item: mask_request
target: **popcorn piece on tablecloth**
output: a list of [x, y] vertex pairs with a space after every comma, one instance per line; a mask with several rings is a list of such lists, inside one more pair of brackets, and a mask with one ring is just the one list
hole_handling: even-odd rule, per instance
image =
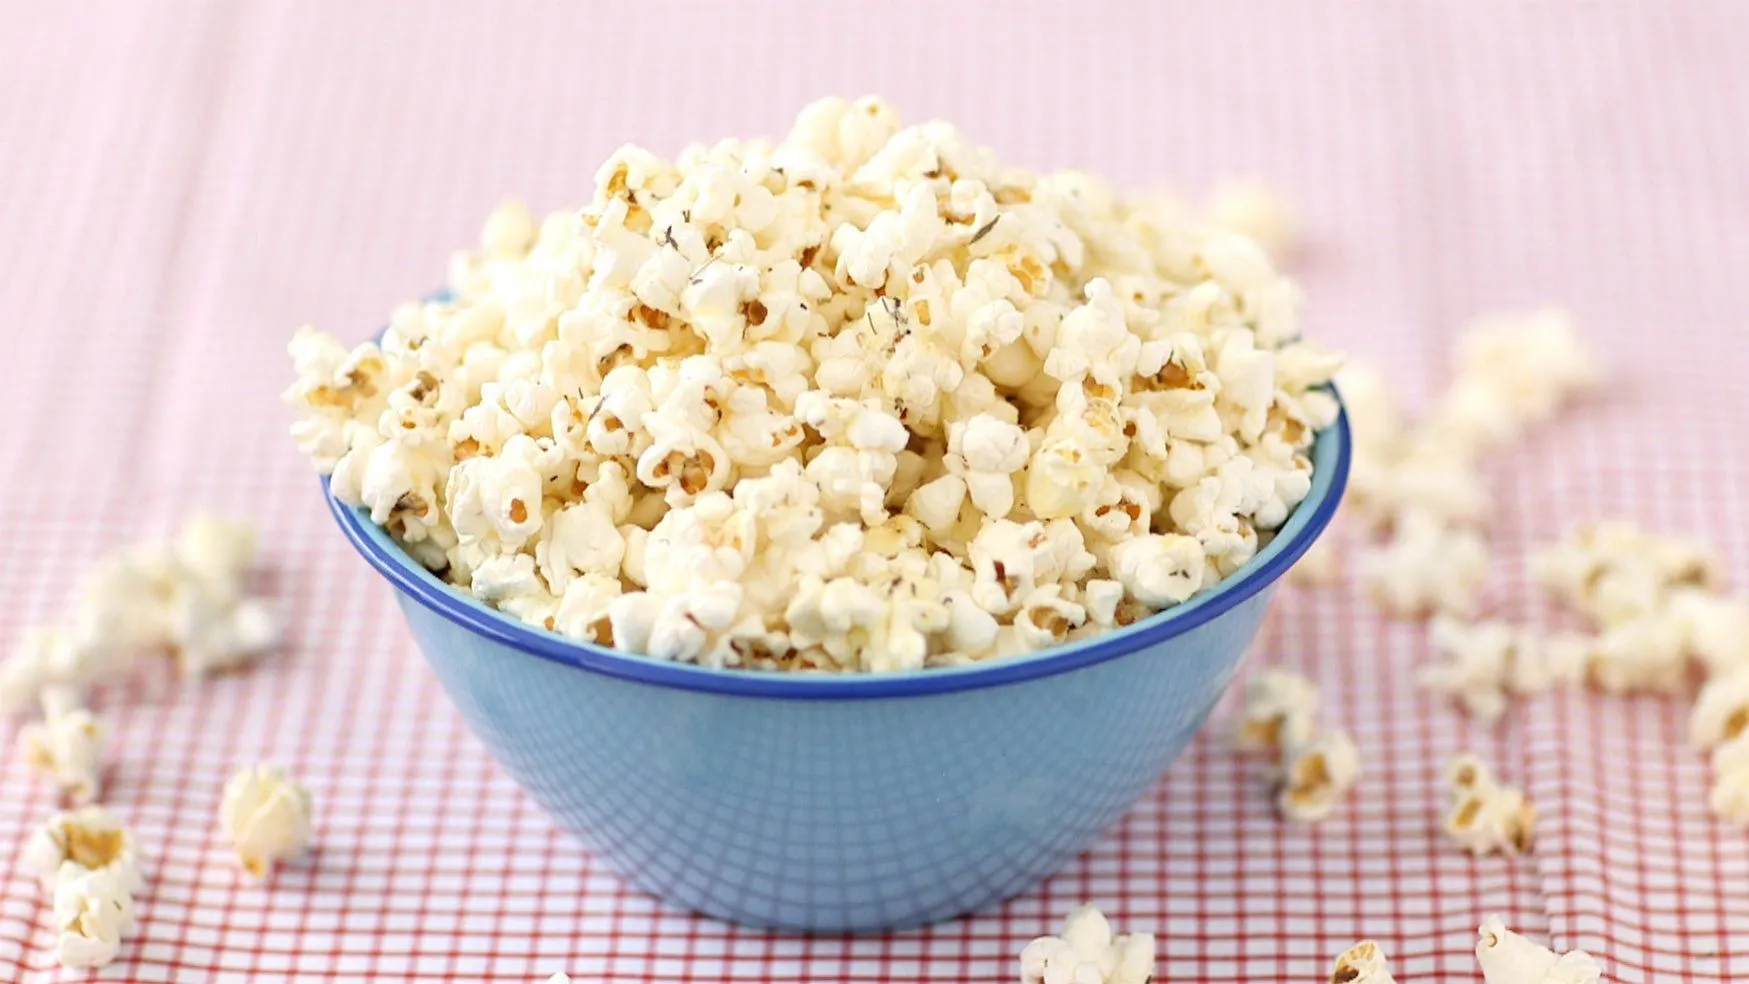
[[1371, 597], [1389, 614], [1413, 617], [1439, 612], [1465, 616], [1474, 610], [1486, 574], [1489, 552], [1485, 541], [1471, 530], [1446, 525], [1416, 513], [1395, 528], [1391, 541], [1362, 559]]
[[1331, 984], [1396, 984], [1388, 968], [1388, 961], [1382, 949], [1375, 941], [1366, 940], [1357, 943], [1338, 956], [1333, 963], [1330, 979]]
[[1145, 984], [1154, 976], [1155, 940], [1152, 934], [1115, 935], [1105, 916], [1093, 905], [1085, 905], [1071, 913], [1066, 919], [1060, 936], [1041, 937], [1030, 942], [1019, 955], [1021, 984]]
[[1327, 531], [1325, 535], [1313, 544], [1289, 570], [1288, 577], [1293, 583], [1309, 587], [1319, 587], [1338, 583], [1342, 577], [1341, 556], [1337, 549], [1333, 535]]
[[51, 686], [42, 692], [43, 720], [26, 725], [20, 732], [19, 743], [25, 761], [33, 767], [51, 775], [64, 794], [76, 805], [96, 800], [100, 789], [103, 753], [108, 730], [91, 711], [81, 705], [77, 691], [63, 686]]
[[1504, 711], [1507, 694], [1523, 696], [1544, 692], [1556, 683], [1576, 681], [1579, 667], [1549, 658], [1547, 643], [1529, 632], [1498, 621], [1467, 622], [1447, 616], [1437, 616], [1431, 624], [1431, 644], [1442, 660], [1422, 668], [1420, 678], [1423, 685], [1436, 692], [1447, 694], [1459, 701], [1470, 713], [1486, 721], [1497, 720]]
[[1312, 735], [1318, 703], [1317, 687], [1304, 676], [1279, 668], [1268, 668], [1249, 680], [1244, 688], [1241, 712], [1235, 728], [1234, 743], [1241, 751], [1266, 753], [1278, 759], [1286, 748], [1297, 746], [1307, 741]]
[[1715, 815], [1739, 827], [1749, 827], [1749, 735], [1740, 735], [1721, 744], [1713, 751], [1711, 763], [1714, 771], [1713, 783], [1709, 795], [1709, 806]]
[[1519, 789], [1498, 784], [1485, 764], [1474, 755], [1466, 754], [1454, 759], [1447, 771], [1451, 804], [1441, 826], [1447, 836], [1476, 856], [1498, 853], [1513, 855], [1529, 852], [1534, 842], [1536, 811]]
[[1290, 821], [1304, 823], [1318, 822], [1331, 814], [1343, 796], [1360, 778], [1361, 768], [1358, 752], [1349, 736], [1341, 731], [1325, 731], [1304, 742], [1284, 747], [1280, 785], [1276, 800], [1279, 812]]
[[133, 891], [121, 873], [103, 868], [89, 869], [68, 860], [56, 876], [53, 895], [53, 916], [59, 932], [56, 949], [57, 959], [68, 968], [95, 968], [107, 965], [118, 955], [124, 936], [131, 933], [135, 925]]
[[1725, 597], [1700, 588], [1676, 588], [1669, 592], [1666, 611], [1683, 627], [1688, 653], [1703, 665], [1710, 677], [1725, 674], [1749, 665], [1749, 600], [1737, 597]]
[[115, 873], [130, 891], [138, 891], [143, 882], [133, 837], [120, 821], [101, 806], [92, 805], [55, 813], [32, 834], [25, 844], [20, 861], [21, 867], [35, 874], [46, 891], [52, 891], [56, 880], [69, 862], [82, 869]]
[[1690, 716], [1689, 731], [1691, 743], [1700, 751], [1707, 751], [1743, 735], [1749, 728], [1749, 668], [1743, 668], [1711, 679], [1701, 688]]
[[1486, 984], [1596, 984], [1601, 978], [1601, 969], [1590, 955], [1579, 949], [1558, 955], [1552, 950], [1509, 930], [1497, 915], [1486, 916], [1478, 931], [1479, 939], [1476, 952]]
[[275, 765], [263, 764], [245, 768], [234, 774], [225, 786], [220, 815], [222, 828], [231, 840], [243, 869], [257, 879], [267, 878], [278, 863], [295, 859], [305, 852], [311, 839], [312, 803], [309, 793]]
[[1675, 592], [1690, 589], [1717, 590], [1721, 580], [1720, 565], [1715, 553], [1701, 545], [1681, 538], [1648, 533], [1623, 520], [1574, 525], [1560, 541], [1532, 554], [1531, 574], [1561, 602], [1592, 619], [1600, 627], [1607, 628], [1665, 610]]
[[1587, 653], [1586, 676], [1598, 688], [1610, 694], [1649, 692], [1672, 694], [1680, 692], [1688, 685], [1689, 662], [1683, 625], [1665, 609], [1611, 625], [1594, 638]]

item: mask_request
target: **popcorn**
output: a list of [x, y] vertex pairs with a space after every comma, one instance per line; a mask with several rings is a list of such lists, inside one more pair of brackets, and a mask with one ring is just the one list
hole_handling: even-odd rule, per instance
[[1283, 750], [1280, 787], [1276, 799], [1278, 809], [1284, 818], [1296, 823], [1315, 823], [1330, 815], [1343, 795], [1360, 778], [1361, 768], [1357, 750], [1346, 733], [1339, 731], [1326, 731], [1300, 743], [1285, 746]]
[[1714, 782], [1709, 794], [1709, 806], [1714, 814], [1739, 827], [1749, 827], [1749, 738], [1739, 735], [1718, 746], [1713, 753]]
[[1317, 687], [1303, 676], [1277, 667], [1263, 671], [1246, 683], [1243, 694], [1243, 708], [1235, 729], [1234, 743], [1243, 752], [1264, 752], [1278, 758], [1288, 748], [1302, 745], [1310, 739], [1314, 728], [1318, 697]]
[[1308, 587], [1320, 587], [1338, 583], [1343, 573], [1340, 554], [1333, 538], [1327, 534], [1315, 542], [1289, 570], [1288, 577], [1293, 583]]
[[[874, 671], [991, 659], [1109, 630], [1193, 597], [1241, 568], [1311, 491], [1310, 445], [1339, 408], [1323, 389], [1342, 359], [1298, 338], [1299, 291], [1244, 234], [1122, 197], [1089, 174], [1036, 175], [1005, 167], [945, 122], [906, 127], [884, 101], [826, 99], [803, 110], [783, 143], [728, 141], [691, 147], [673, 161], [627, 146], [602, 165], [588, 206], [538, 221], [513, 200], [501, 204], [482, 228], [479, 247], [451, 260], [451, 300], [402, 305], [380, 341], [349, 348], [308, 328], [292, 338], [294, 436], [341, 502], [366, 509], [418, 562], [511, 617], [621, 651], [719, 666]], [[190, 592], [167, 627], [187, 638], [194, 667], [227, 665], [276, 637], [265, 609], [239, 592], [236, 600]], [[217, 527], [190, 535], [197, 568], [236, 569], [248, 545]], [[1279, 238], [1282, 222], [1253, 191], [1234, 188], [1222, 204], [1232, 221]], [[13, 671], [27, 700], [38, 685], [32, 663]]]
[[1700, 588], [1677, 588], [1669, 592], [1666, 611], [1684, 628], [1689, 654], [1700, 662], [1710, 675], [1726, 674], [1749, 665], [1749, 601], [1739, 598], [1725, 598]]
[[1700, 691], [1689, 720], [1689, 739], [1698, 750], [1707, 751], [1742, 736], [1749, 727], [1749, 667], [1710, 679]]
[[1486, 765], [1473, 755], [1465, 754], [1454, 760], [1447, 770], [1451, 796], [1451, 805], [1443, 821], [1442, 828], [1447, 836], [1476, 856], [1498, 853], [1513, 855], [1528, 852], [1533, 844], [1536, 810], [1518, 789], [1497, 784]]
[[1382, 949], [1375, 941], [1366, 940], [1355, 944], [1336, 958], [1333, 964], [1330, 979], [1331, 984], [1396, 984], [1389, 971], [1387, 959]]
[[1023, 984], [1144, 984], [1153, 979], [1156, 944], [1152, 934], [1115, 935], [1105, 916], [1093, 905], [1083, 905], [1067, 917], [1060, 935], [1037, 938], [1027, 944], [1020, 954], [1020, 976]]
[[1590, 955], [1579, 949], [1558, 955], [1553, 951], [1507, 929], [1497, 915], [1489, 915], [1478, 929], [1479, 940], [1476, 951], [1486, 984], [1596, 984], [1601, 978], [1601, 969]]
[[137, 892], [144, 885], [132, 834], [102, 806], [90, 805], [54, 814], [32, 834], [25, 844], [20, 861], [22, 869], [35, 873], [45, 891], [51, 891], [70, 865], [80, 870], [114, 874], [130, 891]]
[[1543, 692], [1566, 675], [1574, 675], [1579, 668], [1558, 666], [1547, 656], [1543, 641], [1527, 632], [1497, 621], [1465, 622], [1442, 614], [1433, 620], [1430, 637], [1433, 647], [1446, 661], [1423, 668], [1419, 678], [1426, 688], [1455, 697], [1468, 712], [1486, 721], [1496, 721], [1504, 711], [1507, 694], [1524, 696]]
[[1291, 246], [1297, 231], [1297, 220], [1289, 203], [1274, 190], [1265, 185], [1249, 181], [1229, 181], [1216, 186], [1209, 204], [1208, 219], [1215, 226], [1246, 237], [1256, 242], [1272, 256], [1279, 256]]
[[1419, 514], [1412, 514], [1396, 529], [1394, 540], [1362, 561], [1371, 597], [1383, 608], [1393, 615], [1416, 616], [1439, 611], [1463, 616], [1473, 611], [1487, 571], [1488, 549], [1481, 537], [1472, 531], [1447, 526]]
[[1716, 589], [1720, 581], [1719, 562], [1710, 550], [1688, 540], [1645, 533], [1627, 522], [1612, 521], [1574, 526], [1560, 542], [1532, 556], [1532, 574], [1561, 601], [1606, 629], [1662, 610], [1675, 592]]
[[221, 826], [233, 844], [242, 867], [257, 880], [267, 877], [278, 863], [295, 859], [305, 851], [311, 838], [312, 803], [309, 793], [275, 765], [262, 764], [245, 768], [234, 774], [226, 784], [220, 809]]
[[64, 967], [95, 968], [107, 965], [118, 956], [123, 936], [133, 932], [135, 926], [133, 893], [121, 874], [103, 869], [88, 869], [68, 860], [56, 876], [53, 897], [53, 916], [59, 932], [55, 954]]
[[42, 692], [43, 722], [26, 725], [20, 732], [19, 742], [25, 761], [33, 767], [50, 774], [67, 797], [77, 805], [95, 800], [100, 789], [103, 750], [107, 737], [107, 729], [91, 711], [81, 706], [78, 693], [64, 687], [51, 687]]

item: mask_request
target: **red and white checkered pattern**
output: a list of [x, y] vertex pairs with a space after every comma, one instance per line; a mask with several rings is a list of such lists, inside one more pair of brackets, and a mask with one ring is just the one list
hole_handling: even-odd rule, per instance
[[[1, 640], [54, 616], [79, 575], [103, 549], [212, 508], [259, 520], [292, 634], [287, 650], [245, 676], [100, 697], [120, 732], [106, 798], [135, 828], [153, 867], [138, 935], [104, 978], [148, 981], [535, 980], [562, 969], [589, 981], [1008, 980], [1018, 948], [1083, 899], [1103, 902], [1119, 927], [1159, 934], [1162, 981], [1316, 981], [1334, 953], [1362, 935], [1383, 941], [1404, 982], [1474, 979], [1473, 930], [1484, 912], [1604, 958], [1614, 981], [1722, 980], [1749, 976], [1749, 837], [1708, 817], [1706, 764], [1682, 744], [1684, 706], [1565, 693], [1522, 705], [1490, 730], [1415, 689], [1423, 631], [1382, 620], [1351, 588], [1285, 592], [1259, 655], [1312, 673], [1362, 748], [1369, 774], [1349, 809], [1312, 831], [1279, 825], [1254, 774], [1212, 737], [1198, 741], [1116, 832], [1059, 877], [997, 912], [887, 939], [784, 938], [699, 920], [630, 894], [537, 812], [465, 731], [418, 656], [385, 590], [331, 528], [310, 473], [285, 436], [283, 340], [304, 320], [361, 338], [399, 301], [427, 290], [504, 190], [548, 208], [585, 199], [596, 162], [627, 138], [671, 153], [687, 137], [780, 132], [801, 103], [823, 92], [883, 92], [914, 118], [950, 118], [1016, 162], [1084, 166], [1132, 185], [1169, 180], [1194, 189], [1235, 171], [1270, 178], [1302, 205], [1309, 243], [1295, 265], [1313, 299], [1313, 331], [1389, 368], [1417, 395], [1441, 381], [1450, 335], [1474, 312], [1564, 302], [1617, 369], [1609, 394], [1538, 433], [1493, 471], [1500, 504], [1490, 610], [1543, 625], [1558, 618], [1526, 584], [1521, 555], [1575, 518], [1622, 514], [1718, 543], [1740, 581], [1749, 570], [1748, 302], [1740, 285], [1749, 250], [1749, 65], [1740, 56], [1749, 7], [1731, 3], [1102, 3], [618, 4], [115, 1], [10, 6], [0, 18], [0, 348], [13, 366], [0, 390]], [[282, 760], [315, 792], [320, 851], [266, 888], [239, 883], [217, 840], [213, 810], [229, 769], [262, 756]], [[1534, 858], [1473, 860], [1442, 843], [1435, 830], [1442, 762], [1473, 747], [1531, 793], [1545, 818]], [[0, 882], [0, 978], [55, 980], [47, 912], [28, 878]], [[9, 858], [50, 805], [50, 789], [11, 761], [0, 770], [0, 853]]]

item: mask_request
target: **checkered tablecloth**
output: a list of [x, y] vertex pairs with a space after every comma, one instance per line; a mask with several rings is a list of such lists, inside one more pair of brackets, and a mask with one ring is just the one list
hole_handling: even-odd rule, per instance
[[[98, 695], [118, 734], [106, 799], [134, 828], [151, 863], [139, 932], [102, 979], [187, 982], [311, 980], [532, 981], [563, 969], [585, 981], [1006, 981], [1019, 947], [1081, 901], [1101, 902], [1119, 927], [1158, 933], [1163, 982], [1314, 981], [1354, 938], [1377, 937], [1404, 983], [1474, 979], [1473, 930], [1484, 912], [1599, 956], [1616, 982], [1718, 980], [1749, 976], [1749, 837], [1708, 816], [1706, 763], [1685, 746], [1681, 703], [1563, 693], [1516, 706], [1501, 726], [1483, 727], [1415, 689], [1424, 632], [1381, 619], [1352, 586], [1284, 592], [1251, 665], [1273, 660], [1309, 672], [1361, 746], [1368, 775], [1347, 810], [1310, 831], [1277, 823], [1253, 768], [1204, 735], [1116, 830], [1044, 887], [985, 915], [885, 938], [785, 938], [690, 917], [629, 892], [541, 815], [467, 733], [416, 651], [387, 591], [335, 532], [275, 397], [289, 376], [283, 341], [306, 320], [359, 339], [399, 301], [428, 291], [501, 193], [519, 192], [541, 210], [584, 200], [597, 162], [627, 139], [672, 153], [686, 138], [778, 132], [816, 94], [881, 92], [914, 119], [950, 118], [1016, 162], [1095, 169], [1129, 185], [1169, 182], [1194, 190], [1233, 172], [1268, 178], [1301, 205], [1307, 240], [1294, 265], [1311, 296], [1311, 330], [1383, 366], [1417, 399], [1444, 380], [1449, 338], [1472, 313], [1549, 302], [1564, 303], [1614, 367], [1610, 389], [1489, 465], [1499, 505], [1488, 611], [1545, 626], [1559, 618], [1527, 585], [1522, 554], [1575, 519], [1621, 514], [1717, 543], [1739, 583], [1749, 582], [1749, 292], [1749, 63], [1741, 55], [1749, 8], [1732, 2], [1120, 3], [594, 4], [114, 0], [0, 8], [0, 470], [0, 644], [57, 615], [77, 578], [104, 549], [209, 509], [258, 520], [291, 632], [286, 649], [249, 673], [182, 688], [167, 678]], [[213, 811], [230, 768], [264, 756], [285, 762], [315, 793], [319, 851], [265, 888], [241, 883], [218, 845]], [[1473, 747], [1532, 795], [1544, 817], [1533, 858], [1472, 860], [1439, 839], [1441, 763]], [[27, 877], [0, 880], [0, 980], [56, 980], [47, 912]], [[50, 788], [10, 759], [0, 769], [0, 855], [8, 858], [51, 807]]]

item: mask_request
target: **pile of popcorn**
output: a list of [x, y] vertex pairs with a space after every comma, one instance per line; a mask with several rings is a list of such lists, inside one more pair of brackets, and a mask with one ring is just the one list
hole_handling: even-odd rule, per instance
[[[50, 775], [67, 808], [52, 814], [25, 843], [19, 867], [35, 875], [52, 903], [58, 960], [68, 967], [102, 967], [115, 959], [135, 924], [136, 899], [146, 884], [134, 835], [100, 802], [108, 728], [86, 702], [87, 690], [125, 681], [138, 657], [154, 652], [168, 652], [185, 678], [245, 666], [278, 644], [279, 623], [264, 599], [249, 593], [257, 540], [251, 526], [204, 515], [191, 520], [173, 541], [132, 545], [103, 560], [84, 582], [67, 625], [31, 631], [0, 668], [0, 717], [40, 707], [42, 717], [19, 729], [19, 749], [28, 766]], [[276, 769], [259, 767], [245, 770], [226, 789], [222, 822], [246, 871], [261, 878], [276, 862], [302, 854], [310, 835], [308, 794]]]
[[[1021, 653], [1109, 630], [1189, 599], [1242, 568], [1310, 490], [1312, 439], [1338, 412], [1326, 389], [1340, 359], [1298, 338], [1299, 292], [1252, 239], [1120, 195], [1085, 173], [1034, 174], [1003, 165], [944, 122], [905, 127], [884, 101], [826, 99], [804, 109], [784, 142], [734, 140], [686, 149], [675, 162], [626, 146], [601, 167], [592, 204], [535, 222], [519, 204], [504, 204], [486, 222], [481, 249], [455, 258], [449, 299], [400, 307], [380, 341], [349, 348], [308, 327], [293, 338], [295, 437], [344, 502], [365, 508], [423, 565], [503, 612], [579, 640], [701, 665], [836, 671], [909, 670]], [[1285, 221], [1255, 197], [1237, 193], [1222, 210], [1276, 236]]]

